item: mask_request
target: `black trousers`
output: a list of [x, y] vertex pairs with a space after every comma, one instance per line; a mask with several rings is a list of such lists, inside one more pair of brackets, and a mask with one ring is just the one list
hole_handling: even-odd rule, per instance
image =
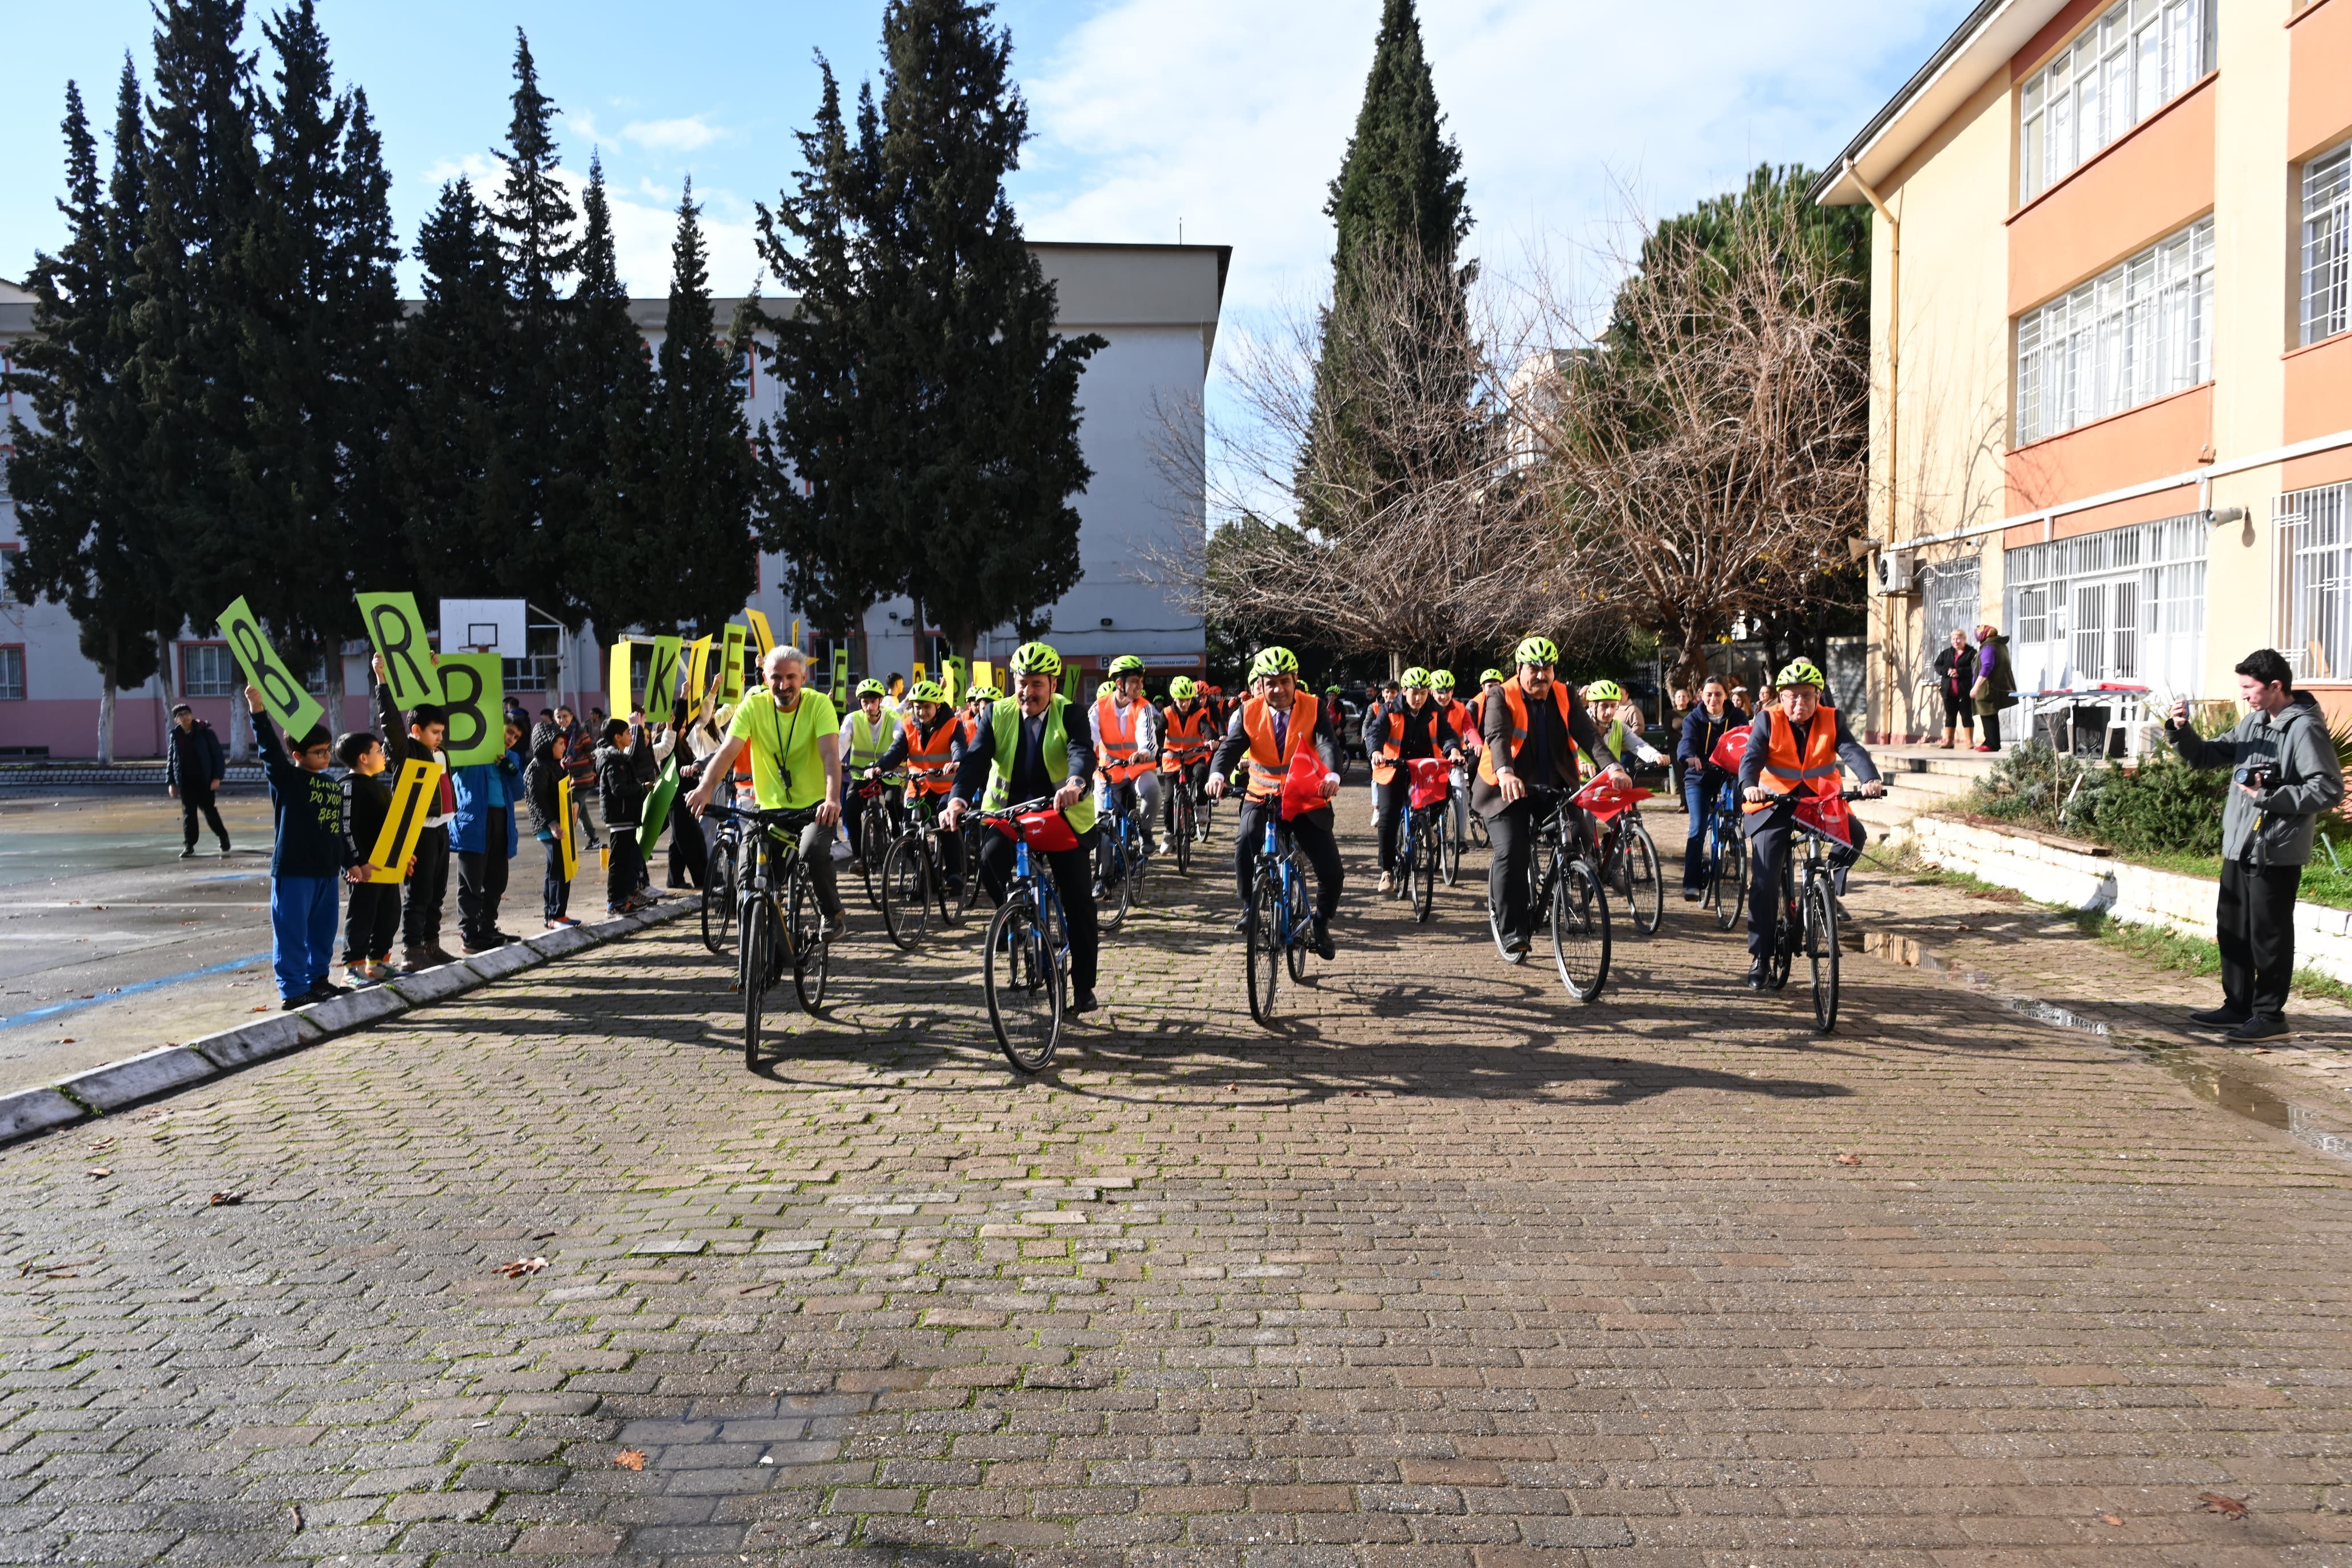
[[542, 913], [545, 921], [551, 922], [567, 915], [570, 886], [563, 874], [563, 846], [558, 841], [551, 839], [544, 844], [546, 858], [542, 889]]
[[198, 820], [200, 815], [226, 852], [229, 846], [229, 837], [215, 803], [213, 789], [208, 785], [196, 790], [184, 785], [179, 787], [180, 804], [183, 816], [184, 847], [193, 849], [199, 837]]
[[[1793, 806], [1782, 805], [1749, 816], [1746, 822], [1751, 858], [1747, 941], [1751, 959], [1769, 954], [1779, 915], [1780, 889], [1783, 865], [1790, 853], [1793, 824]], [[1850, 850], [1832, 847], [1832, 865], [1851, 865], [1867, 841], [1866, 830], [1859, 818], [1848, 817], [1853, 839]]]
[[708, 869], [708, 847], [701, 822], [685, 810], [682, 804], [674, 803], [668, 826], [669, 838], [667, 887], [701, 889], [706, 883]]
[[[1946, 689], [1943, 693], [1944, 727], [1948, 730], [1957, 729], [1965, 732], [1972, 729], [1974, 721], [1974, 706], [1972, 700], [1965, 694], [1957, 695]], [[1988, 723], [1995, 722], [1989, 718]]]
[[633, 898], [641, 884], [643, 859], [634, 825], [608, 824], [609, 855], [606, 870], [607, 907], [617, 906]]
[[458, 851], [460, 931], [464, 940], [478, 946], [486, 942], [497, 929], [499, 906], [509, 881], [509, 863], [505, 848], [508, 812], [504, 807], [486, 808], [484, 852]]
[[[1092, 889], [1092, 858], [1097, 829], [1088, 829], [1076, 848], [1045, 855], [1067, 922], [1071, 953], [1071, 985], [1076, 992], [1093, 992], [1097, 984], [1099, 952], [1099, 927]], [[990, 830], [984, 834], [979, 858], [982, 881], [993, 905], [1002, 903], [1016, 866], [1016, 845], [1003, 834]]]
[[450, 844], [446, 826], [426, 826], [420, 833], [415, 849], [414, 868], [406, 883], [402, 925], [403, 941], [408, 946], [423, 948], [437, 945], [446, 895]]
[[1505, 938], [1532, 936], [1536, 916], [1528, 908], [1528, 869], [1535, 832], [1534, 800], [1524, 796], [1486, 818], [1490, 845], [1489, 905], [1501, 911], [1501, 927]]
[[[854, 858], [865, 853], [863, 839], [865, 814], [869, 803], [858, 796], [853, 790], [845, 803], [842, 822]], [[905, 814], [898, 793], [893, 789], [883, 796], [894, 836], [904, 827]]]
[[[1412, 786], [1411, 773], [1401, 766], [1396, 771], [1391, 782], [1374, 792], [1378, 815], [1379, 867], [1383, 872], [1392, 869], [1396, 858], [1396, 843], [1402, 813], [1409, 801]], [[1427, 809], [1446, 815], [1451, 811], [1448, 804], [1443, 802]]]
[[1997, 751], [2001, 743], [2000, 712], [1998, 709], [1989, 707], [1982, 710], [1979, 715], [1983, 744]]
[[2240, 859], [2222, 864], [2216, 917], [2225, 1006], [2229, 1012], [2272, 1022], [2282, 1019], [2294, 965], [2294, 910], [2303, 867], [2256, 867]]
[[1164, 772], [1160, 776], [1162, 824], [1164, 833], [1172, 833], [1173, 805], [1179, 787], [1188, 789], [1196, 806], [1204, 799], [1209, 763], [1205, 759], [1183, 765], [1172, 775]]
[[390, 882], [364, 882], [352, 886], [346, 909], [343, 961], [346, 964], [387, 959], [400, 923], [402, 910], [401, 884]]
[[[1333, 831], [1333, 807], [1302, 812], [1286, 825], [1313, 870], [1318, 885], [1316, 921], [1328, 923], [1338, 907], [1344, 882], [1344, 874]], [[1255, 869], [1261, 852], [1267, 816], [1279, 810], [1278, 801], [1245, 799], [1239, 809], [1235, 859], [1238, 895], [1244, 911], [1248, 909]]]

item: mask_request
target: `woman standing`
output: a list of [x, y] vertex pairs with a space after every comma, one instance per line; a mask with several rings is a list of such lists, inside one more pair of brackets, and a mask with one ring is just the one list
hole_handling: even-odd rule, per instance
[[1974, 742], [1974, 706], [1969, 695], [1977, 676], [1977, 659], [1965, 627], [1956, 627], [1951, 631], [1949, 646], [1937, 655], [1934, 664], [1943, 701], [1944, 732], [1938, 749], [1953, 749], [1957, 733], [1961, 749], [1972, 749]]

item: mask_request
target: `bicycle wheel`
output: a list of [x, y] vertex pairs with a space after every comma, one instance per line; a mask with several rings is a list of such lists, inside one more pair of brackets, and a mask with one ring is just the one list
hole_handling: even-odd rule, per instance
[[1835, 902], [1827, 880], [1815, 880], [1808, 885], [1804, 897], [1804, 942], [1811, 971], [1815, 1032], [1826, 1034], [1835, 1026], [1839, 1001], [1839, 952]]
[[1024, 892], [1007, 899], [992, 918], [984, 942], [983, 984], [990, 1021], [1003, 1053], [1016, 1070], [1028, 1075], [1041, 1071], [1053, 1061], [1064, 1011], [1057, 958], [1048, 934], [1040, 927], [1032, 898]]
[[1566, 989], [1575, 999], [1588, 1004], [1598, 1000], [1608, 972], [1611, 952], [1611, 936], [1606, 898], [1600, 879], [1589, 861], [1580, 858], [1568, 860], [1554, 889], [1551, 913], [1551, 935], [1556, 964]]
[[723, 954], [728, 946], [737, 893], [735, 859], [732, 843], [723, 838], [711, 850], [701, 893], [700, 922], [702, 938], [709, 952]]
[[880, 868], [893, 839], [892, 826], [887, 811], [878, 800], [867, 805], [863, 816], [860, 852], [856, 858], [869, 904], [878, 909], [880, 902]]
[[1181, 875], [1189, 875], [1196, 824], [1192, 797], [1192, 786], [1186, 775], [1181, 773], [1170, 775], [1165, 785], [1175, 792], [1171, 827], [1177, 868]]
[[973, 909], [982, 896], [983, 888], [979, 870], [982, 829], [977, 821], [968, 823], [961, 830], [963, 879], [959, 900], [960, 910], [967, 913]]
[[[953, 929], [961, 923], [963, 906], [960, 889], [950, 889], [945, 873], [944, 843], [933, 837], [929, 838], [926, 854], [928, 880], [933, 891], [942, 925]], [[976, 873], [967, 866], [964, 878], [968, 881], [975, 879]]]
[[1133, 868], [1128, 858], [1128, 847], [1119, 842], [1116, 818], [1098, 825], [1094, 877], [1103, 885], [1103, 896], [1097, 900], [1098, 928], [1106, 931], [1117, 930], [1126, 918], [1131, 903], [1130, 880]]
[[1148, 824], [1139, 812], [1128, 816], [1125, 841], [1128, 864], [1127, 900], [1130, 906], [1141, 904], [1151, 857]]
[[1716, 873], [1710, 884], [1709, 898], [1715, 902], [1717, 921], [1719, 931], [1729, 931], [1744, 917], [1749, 870], [1748, 856], [1744, 837], [1718, 824], [1716, 832]]
[[1254, 1020], [1270, 1027], [1278, 977], [1284, 963], [1280, 892], [1274, 874], [1261, 868], [1254, 883], [1245, 931], [1245, 961], [1249, 1010]]
[[1801, 915], [1798, 907], [1791, 869], [1784, 864], [1778, 906], [1772, 957], [1768, 971], [1769, 988], [1777, 992], [1786, 986], [1795, 956], [1802, 943]]
[[1307, 883], [1306, 867], [1294, 847], [1288, 861], [1288, 884], [1297, 912], [1292, 921], [1286, 954], [1289, 973], [1293, 983], [1304, 983], [1307, 958], [1312, 951], [1312, 920], [1307, 912]]
[[787, 929], [796, 994], [804, 1011], [813, 1015], [822, 1006], [829, 973], [829, 942], [820, 934], [819, 915], [814, 887], [804, 863], [795, 862], [791, 875]]
[[1412, 870], [1413, 879], [1412, 900], [1416, 923], [1427, 923], [1433, 912], [1434, 891], [1440, 871], [1442, 827], [1442, 819], [1433, 816], [1417, 825]]
[[1620, 844], [1619, 863], [1622, 889], [1635, 931], [1645, 936], [1655, 932], [1662, 923], [1664, 908], [1664, 887], [1660, 872], [1659, 852], [1644, 824], [1634, 822]]
[[1453, 833], [1446, 831], [1444, 826], [1450, 810], [1449, 806], [1440, 809], [1440, 831], [1439, 835], [1442, 874], [1444, 884], [1450, 888], [1457, 884], [1464, 845], [1463, 840]]
[[884, 860], [881, 876], [881, 910], [886, 930], [891, 940], [903, 951], [912, 952], [925, 932], [930, 908], [929, 859], [922, 836], [909, 836], [892, 845]]
[[743, 1013], [744, 1060], [748, 1070], [758, 1067], [764, 997], [771, 963], [769, 946], [773, 935], [768, 913], [772, 908], [763, 900], [746, 919], [741, 937], [738, 986], [740, 993]]

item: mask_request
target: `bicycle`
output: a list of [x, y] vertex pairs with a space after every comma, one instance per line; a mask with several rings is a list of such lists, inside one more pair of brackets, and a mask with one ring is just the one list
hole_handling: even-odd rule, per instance
[[1106, 931], [1118, 929], [1132, 906], [1139, 901], [1151, 850], [1139, 804], [1120, 804], [1121, 791], [1126, 791], [1129, 803], [1135, 799], [1131, 785], [1113, 784], [1108, 793], [1111, 809], [1097, 812], [1101, 826], [1096, 842], [1094, 876], [1104, 890], [1097, 900], [1100, 928]]
[[1027, 1075], [1040, 1072], [1053, 1061], [1065, 1013], [1069, 954], [1068, 925], [1048, 866], [1039, 865], [1037, 856], [1077, 848], [1079, 837], [1049, 795], [974, 815], [976, 819], [1015, 840], [1015, 867], [1004, 897], [989, 923], [983, 945], [983, 984], [990, 1021], [1001, 1049], [1015, 1069]]
[[1206, 761], [1204, 755], [1180, 760], [1180, 765], [1161, 775], [1162, 788], [1170, 792], [1169, 832], [1179, 874], [1189, 875], [1193, 844], [1206, 842], [1202, 828], [1208, 802], [1194, 800], [1197, 786], [1192, 778], [1192, 767]]
[[858, 781], [855, 787], [856, 810], [859, 813], [859, 834], [855, 859], [870, 905], [880, 907], [878, 879], [884, 859], [898, 833], [898, 825], [888, 805], [888, 795], [903, 780], [876, 779]]
[[1608, 823], [1600, 855], [1603, 881], [1624, 900], [1636, 932], [1645, 936], [1655, 933], [1662, 922], [1664, 907], [1664, 889], [1658, 850], [1635, 803], [1628, 805]]
[[[1558, 791], [1529, 789], [1535, 806], [1527, 873], [1529, 911], [1546, 910], [1557, 968], [1565, 988], [1573, 998], [1589, 1004], [1598, 1000], [1608, 972], [1612, 950], [1611, 929], [1606, 899], [1599, 872], [1589, 852], [1569, 796]], [[1523, 963], [1525, 953], [1514, 953], [1506, 946], [1500, 910], [1489, 900], [1488, 913], [1492, 938], [1507, 963]]]
[[[791, 963], [797, 998], [803, 1011], [813, 1016], [821, 1007], [829, 973], [830, 935], [823, 925], [812, 873], [798, 849], [798, 833], [814, 816], [814, 808], [744, 810], [713, 804], [704, 814], [743, 825], [738, 919], [741, 937], [736, 984], [744, 1010], [744, 1049], [746, 1068], [757, 1068], [765, 994]], [[775, 893], [780, 880], [785, 895], [785, 910], [778, 911]]]
[[716, 955], [726, 952], [734, 919], [739, 890], [737, 882], [742, 831], [739, 821], [722, 821], [710, 847], [701, 896], [700, 923], [702, 938], [708, 950]]
[[[951, 904], [941, 846], [943, 832], [939, 824], [942, 796], [919, 791], [908, 811], [908, 826], [890, 846], [884, 858], [880, 879], [882, 916], [887, 935], [903, 951], [912, 952], [927, 928], [931, 909], [936, 905], [942, 924], [950, 928], [961, 923], [961, 890]], [[908, 771], [914, 783], [951, 776], [952, 766], [913, 767]], [[971, 866], [966, 862], [965, 879], [971, 880]]]
[[1272, 1028], [1274, 1002], [1281, 972], [1286, 967], [1293, 984], [1303, 983], [1313, 936], [1303, 858], [1277, 807], [1270, 803], [1245, 918], [1245, 963], [1249, 1007], [1254, 1021]]
[[[1792, 811], [1792, 833], [1803, 845], [1801, 891], [1797, 885], [1796, 854], [1783, 856], [1779, 906], [1768, 970], [1768, 986], [1777, 992], [1784, 987], [1800, 951], [1809, 963], [1815, 1033], [1825, 1034], [1834, 1028], [1839, 1003], [1840, 975], [1835, 874], [1829, 863], [1829, 846], [1846, 847], [1830, 829], [1831, 814], [1822, 809], [1832, 797], [1822, 795], [1799, 798]], [[1866, 798], [1858, 791], [1848, 790], [1834, 797], [1840, 804]]]
[[1727, 931], [1738, 921], [1746, 907], [1748, 857], [1734, 776], [1727, 775], [1710, 803], [1705, 831], [1707, 836], [1705, 890], [1701, 906], [1714, 910], [1718, 930]]
[[1404, 765], [1410, 775], [1407, 801], [1400, 815], [1393, 877], [1393, 897], [1412, 900], [1417, 923], [1427, 923], [1433, 912], [1434, 889], [1443, 866], [1448, 793], [1446, 783], [1448, 764], [1444, 757], [1409, 759]]
[[1444, 856], [1443, 879], [1447, 887], [1458, 884], [1462, 858], [1467, 848], [1467, 822], [1478, 820], [1475, 812], [1464, 811], [1465, 825], [1460, 833], [1444, 831], [1451, 820], [1456, 803], [1467, 790], [1464, 762], [1457, 761], [1450, 771], [1448, 798], [1439, 808]]

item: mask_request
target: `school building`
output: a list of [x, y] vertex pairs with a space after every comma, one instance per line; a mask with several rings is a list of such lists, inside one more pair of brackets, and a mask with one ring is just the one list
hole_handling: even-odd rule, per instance
[[[1030, 247], [1057, 289], [1060, 332], [1098, 332], [1108, 343], [1089, 361], [1079, 384], [1081, 448], [1094, 478], [1073, 503], [1080, 514], [1083, 579], [1054, 606], [1047, 634], [1090, 691], [1093, 674], [1124, 653], [1142, 656], [1157, 678], [1206, 670], [1203, 623], [1157, 585], [1139, 580], [1139, 562], [1175, 531], [1207, 527], [1201, 481], [1204, 390], [1232, 251], [1226, 246], [1033, 242]], [[102, 682], [80, 653], [73, 620], [58, 605], [16, 603], [0, 583], [0, 758], [95, 756]], [[118, 758], [160, 756], [171, 702], [184, 699], [226, 738], [241, 741], [246, 728], [230, 715], [242, 682], [225, 643], [186, 628], [170, 651], [169, 677], [119, 694], [114, 727]], [[507, 689], [533, 710], [562, 701], [603, 708], [610, 633], [590, 625], [572, 634], [535, 610], [530, 616], [528, 656], [506, 660]], [[935, 671], [943, 648], [937, 627], [917, 626], [914, 604], [904, 598], [877, 603], [846, 642], [855, 676], [911, 672], [918, 660]], [[763, 553], [751, 607], [763, 612], [780, 639], [803, 620], [803, 640], [826, 669], [836, 638], [816, 633], [783, 595], [778, 558]], [[343, 726], [369, 727], [367, 644], [345, 647]], [[30, 423], [29, 399], [0, 393], [0, 552], [16, 549], [16, 518], [5, 487], [5, 420], [11, 412]], [[781, 408], [780, 392], [757, 361], [740, 369], [748, 422], [754, 427]], [[31, 296], [0, 281], [0, 356], [31, 330]], [[651, 345], [661, 342], [667, 299], [632, 300], [632, 316]], [[1009, 625], [983, 636], [976, 656], [1002, 663], [1019, 641]], [[309, 673], [314, 694], [328, 691], [325, 665]], [[735, 300], [715, 302], [721, 327], [733, 318]], [[427, 625], [438, 627], [437, 607], [422, 604]]]
[[2059, 693], [2144, 686], [2149, 701], [2234, 696], [2233, 664], [2254, 647], [2278, 647], [2333, 715], [2352, 712], [2352, 0], [1984, 0], [1854, 139], [1813, 189], [1818, 201], [1873, 207], [1871, 732], [1878, 738], [1920, 737], [1942, 726], [1931, 661], [1954, 627], [1990, 621], [2008, 635], [2021, 688]]

